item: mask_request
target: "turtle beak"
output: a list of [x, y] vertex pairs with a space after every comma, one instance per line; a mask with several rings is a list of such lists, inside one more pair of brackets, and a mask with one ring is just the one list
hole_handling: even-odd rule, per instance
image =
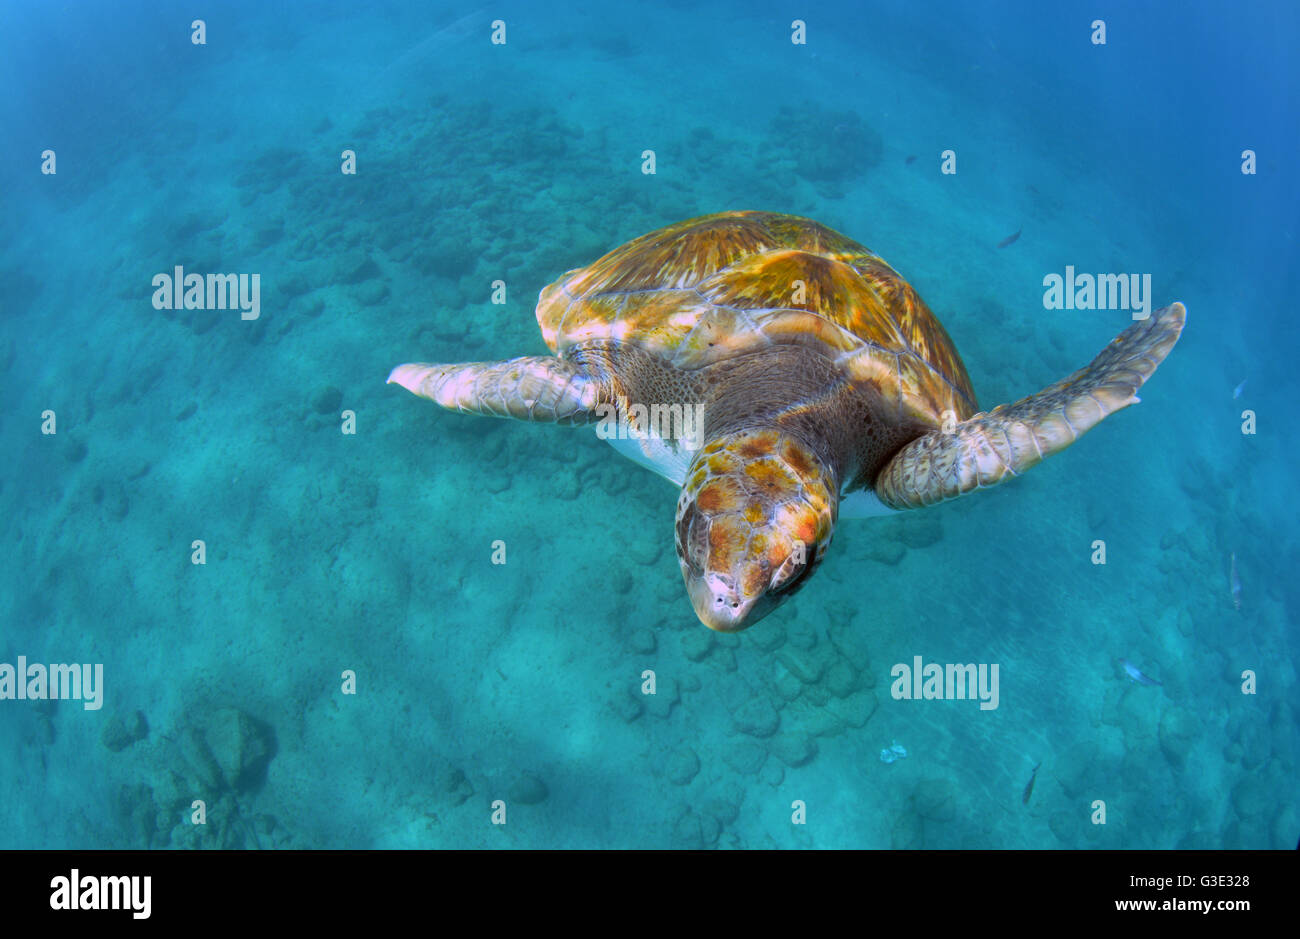
[[702, 576], [686, 576], [686, 587], [697, 616], [708, 628], [721, 632], [738, 632], [751, 626], [777, 606], [763, 594], [747, 597], [736, 587], [731, 577], [714, 572], [709, 572]]

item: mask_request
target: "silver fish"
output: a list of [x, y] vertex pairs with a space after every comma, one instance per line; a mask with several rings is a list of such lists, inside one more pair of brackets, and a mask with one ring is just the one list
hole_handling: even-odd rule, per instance
[[1147, 686], [1162, 686], [1162, 683], [1145, 675], [1144, 673], [1128, 660], [1121, 658], [1119, 661], [1124, 670], [1131, 680], [1137, 683]]
[[1239, 399], [1244, 390], [1247, 381], [1243, 379], [1234, 389], [1232, 396], [1234, 400]]
[[1034, 766], [1031, 776], [1023, 792], [1022, 799], [1022, 804], [1027, 805], [1032, 793], [1038, 770], [1041, 765], [1041, 761]]
[[1239, 612], [1242, 608], [1241, 599], [1242, 586], [1238, 574], [1234, 551], [1230, 558], [1230, 588], [1235, 610]]

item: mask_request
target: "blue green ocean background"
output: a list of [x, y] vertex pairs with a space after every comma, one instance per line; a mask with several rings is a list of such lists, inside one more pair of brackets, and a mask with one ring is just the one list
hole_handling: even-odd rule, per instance
[[[0, 847], [155, 848], [1292, 848], [1300, 837], [1296, 431], [1299, 8], [1291, 2], [981, 2], [329, 3], [225, 2], [198, 7], [128, 2], [0, 3], [0, 357], [5, 383], [0, 419], [0, 662], [103, 663], [103, 704], [0, 699]], [[1082, 366], [1131, 320], [1127, 310], [1045, 310], [1043, 277], [1065, 271], [1150, 273], [1155, 304], [1187, 303], [1186, 333], [1133, 406], [1013, 483], [924, 511], [841, 524], [826, 562], [798, 597], [740, 635], [713, 635], [694, 618], [673, 553], [674, 489], [581, 430], [453, 416], [384, 382], [399, 362], [482, 360], [545, 352], [532, 312], [540, 288], [631, 238], [683, 219], [733, 208], [809, 215], [874, 249], [913, 283], [953, 336], [984, 408], [1031, 393]], [[175, 268], [261, 275], [261, 312], [154, 309], [152, 278]], [[934, 663], [998, 663], [1001, 702], [895, 700], [890, 669], [917, 656]], [[1162, 684], [1129, 682], [1121, 658]], [[206, 45], [191, 43], [193, 19], [205, 19]]]

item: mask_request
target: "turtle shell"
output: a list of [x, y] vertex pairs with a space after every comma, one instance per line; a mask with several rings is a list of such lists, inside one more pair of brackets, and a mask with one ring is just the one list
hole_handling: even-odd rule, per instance
[[546, 344], [559, 355], [587, 343], [632, 343], [681, 369], [695, 369], [775, 343], [802, 343], [835, 358], [853, 380], [874, 386], [884, 401], [897, 401], [899, 416], [938, 425], [950, 409], [960, 421], [976, 412], [975, 398], [967, 372], [946, 331], [914, 290], [896, 271], [862, 245], [810, 219], [778, 214], [744, 211], [716, 214], [685, 221], [635, 239], [584, 268], [569, 272], [541, 292], [536, 314]]

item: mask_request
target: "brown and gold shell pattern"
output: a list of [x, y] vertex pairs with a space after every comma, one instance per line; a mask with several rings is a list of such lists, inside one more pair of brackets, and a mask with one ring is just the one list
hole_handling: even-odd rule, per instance
[[949, 409], [961, 421], [977, 410], [968, 374], [946, 331], [910, 285], [889, 265], [860, 244], [812, 220], [786, 215], [746, 211], [716, 214], [682, 222], [630, 241], [583, 269], [571, 271], [542, 291], [536, 313], [545, 342], [557, 355], [586, 342], [633, 343], [682, 369], [694, 369], [774, 343], [800, 343], [826, 351], [856, 380], [874, 384], [886, 399], [897, 398], [901, 414], [938, 424]]

